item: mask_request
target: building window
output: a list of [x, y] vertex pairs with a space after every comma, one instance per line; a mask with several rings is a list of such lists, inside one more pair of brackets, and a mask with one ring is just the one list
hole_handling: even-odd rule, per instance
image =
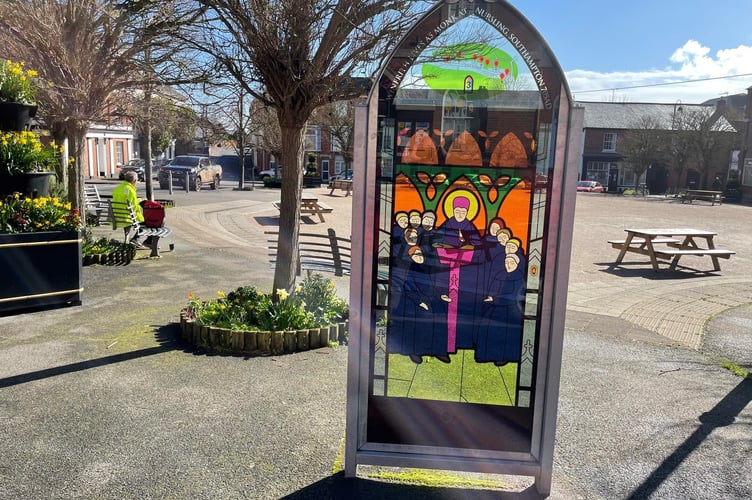
[[[474, 122], [475, 114], [475, 102], [466, 99], [466, 94], [462, 91], [447, 91], [444, 95], [443, 99], [442, 116], [442, 132], [453, 130], [455, 134], [459, 135], [462, 131], [468, 131], [472, 132], [472, 126]], [[415, 129], [425, 128], [426, 132], [430, 130], [430, 124], [426, 123], [424, 128], [419, 122]]]
[[341, 151], [340, 137], [337, 133], [338, 131], [335, 127], [331, 127], [330, 130], [331, 144], [330, 148], [331, 152], [336, 153], [342, 152]]
[[345, 170], [345, 164], [344, 160], [339, 157], [335, 159], [335, 174], [340, 174], [344, 172]]
[[743, 171], [742, 180], [742, 185], [747, 186], [752, 186], [752, 159], [748, 160], [745, 160]]
[[606, 186], [608, 183], [609, 171], [611, 164], [610, 162], [589, 161], [586, 166], [585, 179], [582, 180], [592, 180], [600, 182]]
[[618, 181], [619, 186], [632, 187], [637, 187], [637, 179], [634, 172], [630, 170], [625, 170], [621, 169], [619, 176], [619, 183]]
[[304, 151], [321, 151], [321, 132], [320, 128], [311, 126], [307, 127], [304, 142]]
[[116, 160], [117, 164], [121, 165], [125, 163], [124, 156], [124, 141], [115, 141], [116, 151]]
[[616, 133], [604, 133], [603, 140], [603, 152], [612, 152], [616, 151]]

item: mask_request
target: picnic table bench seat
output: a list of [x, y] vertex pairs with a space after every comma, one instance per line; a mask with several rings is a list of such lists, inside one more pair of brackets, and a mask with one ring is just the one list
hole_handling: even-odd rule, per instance
[[119, 224], [123, 227], [131, 227], [130, 231], [125, 237], [125, 243], [131, 242], [134, 238], [142, 236], [150, 238], [150, 257], [159, 258], [159, 239], [171, 235], [171, 229], [163, 226], [158, 228], [145, 226], [139, 222], [134, 207], [129, 203], [110, 201], [110, 212], [113, 229], [117, 229]]
[[714, 248], [715, 249], [704, 249], [700, 248], [696, 249], [676, 249], [668, 248], [655, 251], [657, 257], [668, 259], [677, 256], [693, 255], [696, 256], [713, 256], [728, 259], [737, 253], [731, 250]]

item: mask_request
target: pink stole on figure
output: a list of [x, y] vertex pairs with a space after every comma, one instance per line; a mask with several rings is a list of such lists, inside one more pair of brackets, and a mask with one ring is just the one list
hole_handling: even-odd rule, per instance
[[452, 300], [448, 303], [447, 324], [447, 331], [448, 335], [447, 344], [447, 351], [451, 353], [456, 352], [457, 309], [458, 305], [458, 295], [460, 284], [460, 267], [471, 262], [474, 250], [472, 249], [450, 248], [444, 248], [437, 248], [440, 263], [449, 265], [449, 282], [447, 294]]

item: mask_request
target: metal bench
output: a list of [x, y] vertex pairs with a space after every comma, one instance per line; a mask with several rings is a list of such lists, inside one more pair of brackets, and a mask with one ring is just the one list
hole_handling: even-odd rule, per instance
[[150, 238], [150, 257], [159, 258], [158, 246], [160, 238], [166, 237], [171, 234], [171, 229], [164, 227], [155, 228], [142, 225], [138, 220], [134, 207], [127, 203], [111, 201], [110, 206], [111, 221], [113, 229], [120, 227], [126, 228], [130, 227], [130, 231], [125, 236], [125, 242], [128, 243], [138, 236], [145, 236]]
[[84, 189], [84, 199], [86, 220], [87, 224], [99, 226], [107, 224], [110, 220], [109, 209], [109, 205], [108, 201], [102, 199], [99, 193], [97, 186], [93, 184], [85, 184]]
[[[338, 237], [334, 229], [328, 227], [327, 234], [299, 233], [297, 276], [301, 274], [304, 269], [310, 277], [312, 271], [331, 272], [336, 276], [350, 275], [351, 262], [351, 242], [349, 238]], [[278, 232], [267, 231], [263, 234], [275, 236], [267, 240], [272, 268], [276, 267], [276, 258], [278, 247]]]

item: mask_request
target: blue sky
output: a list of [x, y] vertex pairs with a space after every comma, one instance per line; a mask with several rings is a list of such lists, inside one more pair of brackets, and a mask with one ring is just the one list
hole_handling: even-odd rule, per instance
[[[699, 1], [695, 0], [638, 0], [605, 2], [593, 0], [510, 0], [511, 4], [529, 20], [546, 40], [567, 76], [570, 88], [576, 100], [587, 101], [652, 102], [675, 102], [698, 103], [728, 94], [744, 93], [752, 84], [752, 0]], [[704, 79], [708, 81], [628, 89], [623, 88], [661, 83]], [[600, 89], [611, 89], [601, 92], [585, 92]], [[744, 74], [751, 75], [732, 78], [725, 77]]]

